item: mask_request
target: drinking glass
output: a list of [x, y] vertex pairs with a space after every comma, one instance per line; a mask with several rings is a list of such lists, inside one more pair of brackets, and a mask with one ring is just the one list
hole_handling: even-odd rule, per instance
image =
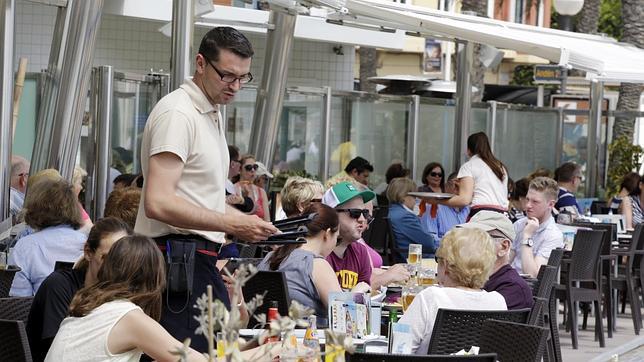
[[403, 312], [405, 312], [413, 301], [418, 293], [422, 290], [422, 287], [415, 285], [412, 285], [408, 286], [404, 286], [402, 290], [401, 303], [403, 307]]
[[419, 284], [424, 287], [433, 285], [437, 284], [436, 275], [436, 270], [432, 268], [421, 268], [419, 272]]
[[408, 264], [414, 266], [416, 274], [422, 262], [422, 245], [420, 244], [410, 244], [408, 250]]

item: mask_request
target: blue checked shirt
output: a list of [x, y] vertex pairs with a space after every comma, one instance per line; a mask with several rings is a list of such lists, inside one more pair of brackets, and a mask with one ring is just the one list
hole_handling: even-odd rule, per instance
[[439, 246], [439, 242], [445, 234], [449, 231], [456, 225], [465, 223], [470, 211], [469, 206], [460, 209], [460, 211], [455, 208], [443, 205], [438, 205], [438, 209], [436, 218], [431, 218], [431, 206], [427, 205], [427, 210], [421, 218], [421, 224], [424, 230], [434, 235], [437, 241], [437, 247]]

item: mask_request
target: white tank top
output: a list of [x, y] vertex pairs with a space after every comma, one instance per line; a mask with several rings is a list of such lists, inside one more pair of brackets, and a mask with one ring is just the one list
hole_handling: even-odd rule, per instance
[[142, 353], [140, 349], [136, 349], [119, 354], [110, 353], [107, 346], [108, 335], [114, 326], [124, 315], [133, 310], [142, 308], [129, 301], [125, 300], [118, 300], [103, 304], [84, 317], [68, 317], [64, 319], [45, 359], [46, 362], [62, 361], [79, 362], [101, 361], [120, 362], [138, 362]]

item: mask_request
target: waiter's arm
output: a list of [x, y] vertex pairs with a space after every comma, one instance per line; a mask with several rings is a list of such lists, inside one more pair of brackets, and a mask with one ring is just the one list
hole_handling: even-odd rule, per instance
[[150, 157], [146, 178], [145, 199], [144, 205], [146, 217], [151, 218], [179, 228], [213, 231], [219, 231], [234, 235], [243, 240], [249, 241], [264, 240], [270, 235], [277, 232], [277, 228], [253, 215], [247, 215], [236, 212], [230, 212], [222, 213], [207, 209], [193, 204], [176, 193], [177, 186], [184, 168], [184, 164], [178, 155], [168, 152], [163, 152]]

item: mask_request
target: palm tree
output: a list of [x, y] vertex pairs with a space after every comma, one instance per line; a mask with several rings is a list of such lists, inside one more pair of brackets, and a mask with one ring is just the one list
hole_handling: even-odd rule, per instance
[[[644, 19], [641, 15], [644, 11], [644, 0], [622, 0], [623, 35], [621, 41], [629, 43], [640, 48], [644, 48]], [[639, 100], [643, 89], [641, 84], [621, 83], [619, 91], [619, 97], [617, 107], [617, 111], [637, 111], [639, 107]], [[633, 141], [635, 119], [634, 117], [616, 117], [613, 128], [613, 139], [624, 136]]]
[[[481, 44], [475, 44], [470, 78], [472, 85], [478, 89], [478, 92], [472, 95], [472, 102], [479, 102], [482, 100], [484, 88], [484, 79], [485, 69], [481, 61]], [[481, 16], [483, 17], [487, 15], [487, 0], [462, 0], [461, 12], [468, 11], [476, 13], [477, 16]]]
[[576, 31], [580, 33], [595, 34], [597, 33], [599, 21], [600, 13], [600, 0], [585, 0], [584, 4], [579, 16], [577, 18]]
[[365, 92], [376, 93], [376, 84], [368, 81], [368, 78], [377, 76], [377, 52], [376, 48], [369, 47], [365, 47], [361, 46], [358, 51], [360, 64], [359, 72], [360, 90]]

